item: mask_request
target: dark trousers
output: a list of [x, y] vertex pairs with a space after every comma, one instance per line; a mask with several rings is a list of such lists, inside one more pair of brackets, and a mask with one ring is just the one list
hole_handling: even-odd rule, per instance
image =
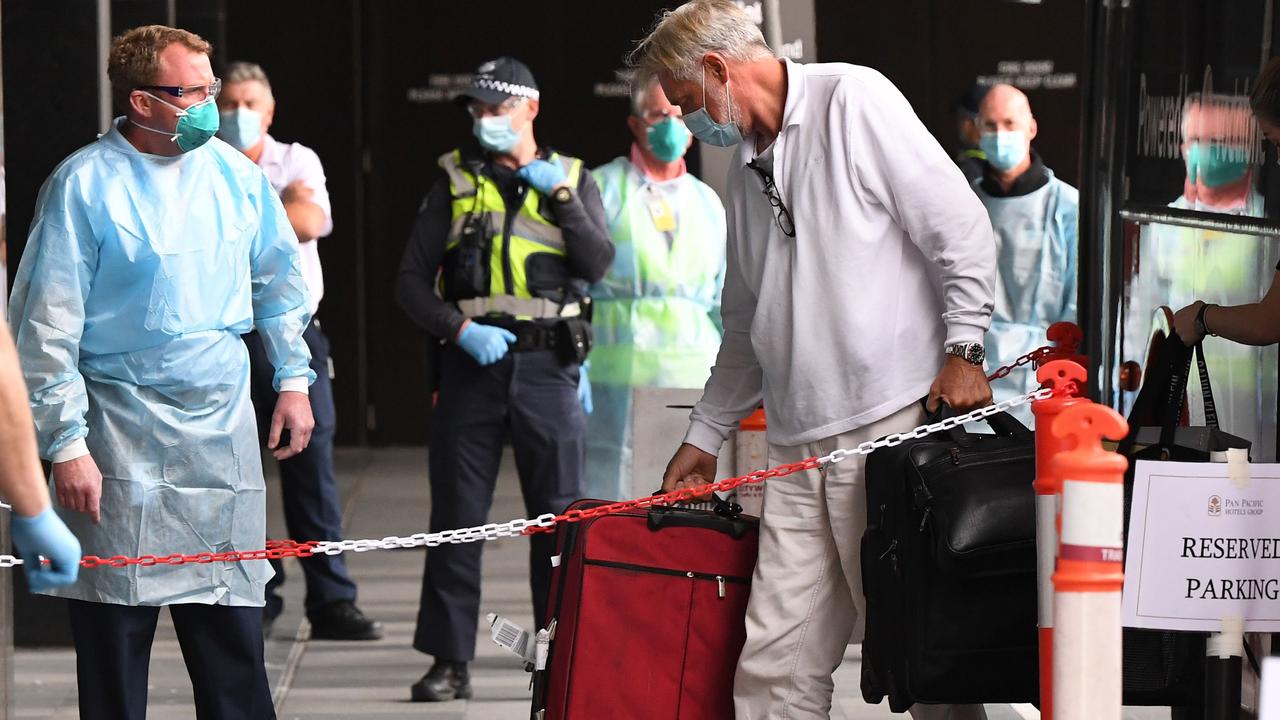
[[[261, 608], [194, 604], [168, 605], [193, 688], [197, 720], [271, 720], [276, 717], [265, 669]], [[143, 720], [146, 716], [150, 654], [160, 609], [155, 606], [129, 606], [71, 600], [68, 604], [76, 652], [80, 719], [85, 720]]]
[[[551, 351], [512, 353], [493, 365], [481, 367], [452, 343], [441, 351], [439, 394], [433, 417], [429, 457], [432, 531], [487, 524], [505, 441], [509, 433], [528, 517], [559, 512], [582, 494], [585, 456], [585, 416], [577, 399], [578, 365], [562, 366]], [[414, 648], [442, 660], [469, 661], [474, 658], [480, 605], [482, 543], [437, 546], [428, 550], [414, 642]], [[530, 536], [530, 575], [535, 618], [544, 622], [554, 546], [550, 533]]]
[[[333, 447], [336, 419], [328, 362], [329, 343], [317, 320], [312, 320], [303, 335], [312, 355], [311, 367], [318, 377], [308, 390], [315, 426], [309, 446], [297, 455], [279, 463], [284, 514], [289, 538], [299, 540], [342, 540], [342, 515], [333, 461]], [[327, 604], [338, 601], [355, 601], [358, 589], [349, 576], [343, 557], [320, 555], [299, 559], [306, 582], [305, 606], [309, 613]], [[244, 336], [251, 360], [251, 396], [257, 413], [260, 433], [265, 444], [277, 398], [273, 383], [275, 370], [268, 359], [261, 339], [256, 332]], [[284, 603], [276, 590], [284, 583], [285, 575], [281, 560], [270, 560], [276, 575], [267, 583], [265, 612], [272, 618], [281, 612]]]

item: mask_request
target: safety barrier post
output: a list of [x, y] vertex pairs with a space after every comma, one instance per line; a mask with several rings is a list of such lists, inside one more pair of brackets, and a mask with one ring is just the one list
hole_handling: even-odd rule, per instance
[[1058, 720], [1120, 720], [1122, 714], [1121, 592], [1123, 583], [1123, 480], [1128, 461], [1121, 455], [1103, 450], [1102, 438], [1120, 440], [1127, 432], [1127, 423], [1117, 412], [1105, 406], [1089, 403], [1065, 409], [1052, 424], [1051, 433], [1061, 439], [1075, 442], [1074, 449], [1058, 453], [1052, 462], [1052, 471], [1062, 482], [1062, 520], [1057, 569], [1053, 576], [1054, 590], [1053, 686], [1056, 700], [1054, 710]]
[[1057, 518], [1060, 481], [1053, 471], [1052, 460], [1058, 453], [1071, 449], [1071, 442], [1055, 436], [1051, 431], [1055, 420], [1065, 409], [1091, 401], [1079, 396], [1078, 390], [1087, 381], [1087, 370], [1071, 360], [1055, 360], [1041, 366], [1037, 372], [1037, 378], [1042, 385], [1064, 393], [1032, 403], [1036, 424], [1036, 477], [1034, 482], [1037, 522], [1036, 531], [1038, 596], [1038, 617], [1040, 648], [1039, 662], [1040, 682], [1039, 708], [1042, 720], [1053, 720], [1053, 590], [1052, 579], [1058, 547]]

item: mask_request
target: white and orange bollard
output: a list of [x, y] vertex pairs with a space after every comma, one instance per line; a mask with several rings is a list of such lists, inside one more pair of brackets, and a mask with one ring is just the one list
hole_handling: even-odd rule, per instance
[[[759, 408], [741, 422], [735, 440], [735, 473], [740, 476], [768, 467], [768, 443], [766, 438], [767, 422], [764, 408]], [[738, 503], [746, 514], [759, 517], [762, 513], [765, 488], [763, 482], [740, 485], [735, 491], [734, 501]]]
[[1056, 437], [1051, 431], [1055, 419], [1067, 408], [1091, 402], [1078, 394], [1087, 379], [1087, 370], [1071, 360], [1055, 360], [1041, 366], [1037, 372], [1037, 378], [1043, 386], [1071, 393], [1033, 402], [1032, 408], [1036, 421], [1036, 477], [1034, 483], [1036, 498], [1037, 530], [1037, 557], [1040, 693], [1039, 709], [1043, 720], [1053, 720], [1053, 591], [1052, 576], [1055, 568], [1058, 545], [1058, 495], [1060, 491], [1060, 479], [1053, 473], [1052, 460], [1057, 453], [1072, 449], [1072, 440]]
[[1123, 482], [1128, 460], [1116, 453], [1103, 450], [1101, 439], [1120, 440], [1127, 432], [1127, 423], [1117, 412], [1105, 406], [1089, 403], [1067, 408], [1052, 422], [1051, 434], [1075, 447], [1053, 457], [1051, 470], [1061, 481], [1061, 531], [1057, 567], [1052, 579], [1055, 590], [1054, 609], [1053, 666], [1054, 713], [1057, 720], [1121, 720], [1122, 714], [1121, 592], [1123, 583]]

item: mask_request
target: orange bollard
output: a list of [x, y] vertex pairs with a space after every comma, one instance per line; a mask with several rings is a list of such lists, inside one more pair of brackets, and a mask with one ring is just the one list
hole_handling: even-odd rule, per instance
[[1122, 712], [1121, 592], [1123, 583], [1123, 481], [1128, 462], [1122, 455], [1102, 449], [1101, 439], [1121, 440], [1129, 429], [1124, 419], [1111, 408], [1093, 403], [1067, 408], [1056, 418], [1050, 432], [1059, 439], [1075, 442], [1075, 449], [1058, 453], [1052, 461], [1052, 472], [1062, 480], [1062, 520], [1057, 569], [1053, 576], [1054, 597], [1053, 683], [1056, 699], [1054, 710], [1057, 720], [1121, 720]]
[[1040, 688], [1039, 708], [1042, 720], [1053, 720], [1053, 592], [1052, 579], [1057, 551], [1057, 524], [1059, 480], [1052, 470], [1052, 458], [1060, 452], [1072, 449], [1073, 442], [1053, 436], [1051, 430], [1055, 419], [1067, 408], [1091, 402], [1086, 398], [1079, 397], [1079, 389], [1088, 380], [1085, 368], [1069, 360], [1054, 360], [1040, 367], [1036, 376], [1043, 386], [1065, 391], [1075, 387], [1072, 395], [1057, 395], [1048, 399], [1033, 402], [1032, 407], [1036, 422], [1036, 476], [1034, 487], [1037, 497], [1037, 554], [1038, 604]]

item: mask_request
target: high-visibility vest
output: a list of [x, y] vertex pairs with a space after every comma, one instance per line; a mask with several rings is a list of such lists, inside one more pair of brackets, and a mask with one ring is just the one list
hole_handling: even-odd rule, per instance
[[[570, 278], [565, 243], [561, 229], [555, 224], [550, 205], [553, 201], [531, 187], [522, 188], [522, 203], [518, 213], [509, 218], [505, 201], [497, 184], [481, 172], [478, 164], [464, 161], [460, 149], [440, 156], [438, 163], [449, 177], [451, 198], [451, 228], [446, 247], [445, 266], [450, 267], [451, 254], [456, 254], [462, 241], [463, 229], [467, 223], [482, 220], [491, 238], [488, 263], [489, 279], [488, 296], [508, 295], [520, 298], [544, 298], [563, 301]], [[553, 152], [546, 160], [562, 164], [570, 187], [577, 187], [582, 167], [582, 160]], [[448, 296], [449, 291], [442, 277], [441, 292], [446, 300], [454, 301], [466, 298]]]

